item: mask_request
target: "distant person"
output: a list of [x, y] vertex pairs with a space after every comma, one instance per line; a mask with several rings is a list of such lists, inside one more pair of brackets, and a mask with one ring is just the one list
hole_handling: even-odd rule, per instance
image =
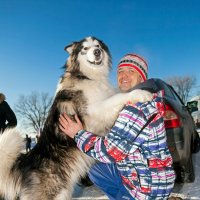
[[11, 128], [16, 126], [17, 124], [17, 120], [15, 114], [8, 104], [5, 100], [6, 98], [4, 94], [2, 93], [0, 93], [0, 134], [2, 134], [6, 128]]
[[31, 149], [31, 137], [29, 137], [26, 133], [26, 139], [25, 137], [26, 143], [26, 153], [28, 153]]
[[36, 143], [38, 143], [39, 137], [39, 135], [37, 134], [35, 139], [36, 141]]

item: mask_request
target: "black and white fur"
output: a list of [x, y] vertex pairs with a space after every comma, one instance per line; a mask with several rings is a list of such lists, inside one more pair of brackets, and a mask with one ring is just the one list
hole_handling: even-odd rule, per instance
[[108, 76], [111, 65], [111, 60], [108, 48], [103, 42], [93, 37], [88, 37], [78, 42], [75, 42], [65, 48], [69, 55], [66, 65], [66, 69], [58, 85], [55, 97], [40, 138], [35, 147], [27, 154], [20, 153], [24, 146], [23, 140], [18, 131], [14, 129], [6, 131], [0, 138], [0, 195], [2, 195], [8, 200], [13, 200], [18, 197], [21, 200], [71, 200], [74, 185], [79, 181], [80, 177], [84, 176], [94, 161], [79, 150], [77, 148], [75, 142], [64, 134], [59, 132], [58, 125], [59, 113], [67, 112], [72, 118], [76, 112], [84, 124], [85, 129], [102, 136], [112, 125], [118, 113], [125, 103], [129, 100], [133, 102], [150, 100], [151, 96], [150, 93], [140, 90], [135, 90], [129, 93], [121, 93], [115, 94], [114, 89], [109, 85]]

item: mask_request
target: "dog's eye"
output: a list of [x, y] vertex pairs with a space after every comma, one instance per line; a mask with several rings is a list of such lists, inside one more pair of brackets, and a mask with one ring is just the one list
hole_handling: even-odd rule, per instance
[[97, 45], [95, 46], [99, 48], [100, 46], [101, 45]]
[[90, 48], [88, 47], [84, 47], [84, 50], [88, 50]]

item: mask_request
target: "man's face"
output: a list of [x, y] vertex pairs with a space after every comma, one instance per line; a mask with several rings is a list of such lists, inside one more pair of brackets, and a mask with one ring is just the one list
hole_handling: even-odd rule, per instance
[[117, 77], [118, 81], [118, 86], [121, 91], [125, 92], [132, 88], [143, 81], [140, 75], [136, 70], [131, 67], [127, 66], [125, 66], [123, 67], [118, 69]]

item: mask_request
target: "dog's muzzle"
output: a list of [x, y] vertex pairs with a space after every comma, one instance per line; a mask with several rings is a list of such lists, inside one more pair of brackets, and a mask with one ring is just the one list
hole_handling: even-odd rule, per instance
[[93, 52], [95, 56], [96, 60], [99, 60], [101, 55], [101, 50], [99, 49], [95, 49]]
[[[83, 51], [82, 50], [81, 55], [86, 56], [86, 60], [91, 64], [96, 65], [101, 65], [103, 62], [104, 57], [104, 53], [103, 49], [100, 48], [95, 46], [96, 47], [92, 46], [94, 47], [90, 47], [87, 49], [83, 48]], [[84, 53], [85, 50], [86, 53]]]
[[103, 54], [102, 56], [102, 50], [98, 48], [96, 48], [92, 50], [94, 51], [90, 52], [94, 55], [92, 57], [94, 58], [92, 59], [87, 60], [92, 64], [99, 65], [102, 63]]

